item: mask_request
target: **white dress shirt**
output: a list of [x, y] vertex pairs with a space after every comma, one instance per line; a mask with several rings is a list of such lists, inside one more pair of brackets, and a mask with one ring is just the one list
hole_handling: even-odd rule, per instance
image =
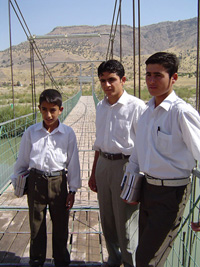
[[129, 163], [126, 170], [132, 173], [140, 171], [154, 177], [163, 179], [170, 178], [181, 178], [190, 176], [191, 172], [195, 165], [195, 160], [200, 160], [200, 117], [197, 111], [191, 106], [177, 96], [174, 91], [159, 105], [155, 109], [154, 97], [148, 102], [148, 107], [139, 120], [136, 136], [135, 148], [129, 160]]
[[125, 155], [131, 155], [134, 146], [135, 134], [136, 130], [137, 122], [140, 116], [146, 108], [145, 103], [141, 100], [131, 95], [129, 95], [125, 90], [122, 95], [116, 103], [112, 105], [110, 105], [106, 97], [98, 103], [96, 111], [96, 139], [94, 144], [93, 149], [97, 151], [101, 150], [101, 151], [109, 153], [122, 153]]
[[67, 179], [69, 186], [69, 190], [75, 191], [81, 186], [80, 173], [80, 168], [77, 145], [76, 138], [75, 134], [72, 128], [59, 122], [59, 126], [50, 133], [45, 129], [42, 122], [30, 126], [24, 133], [20, 145], [19, 154], [14, 169], [14, 173], [11, 178], [14, 185], [17, 177], [21, 172], [29, 168], [35, 168], [39, 170], [48, 172], [62, 170], [67, 168]]

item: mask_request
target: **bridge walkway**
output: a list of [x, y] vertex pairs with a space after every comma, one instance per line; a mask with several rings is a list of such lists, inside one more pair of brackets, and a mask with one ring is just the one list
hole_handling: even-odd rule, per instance
[[[97, 198], [96, 193], [92, 192], [88, 187], [88, 178], [91, 172], [94, 154], [92, 148], [95, 138], [95, 107], [92, 96], [82, 96], [76, 106], [68, 116], [64, 123], [72, 127], [76, 133], [81, 167], [82, 186], [76, 195], [76, 200], [73, 208], [70, 213], [69, 226], [69, 240], [68, 244], [72, 262], [69, 266], [100, 266], [102, 262], [106, 260], [107, 256], [107, 252], [105, 248], [105, 243], [101, 228], [100, 221]], [[0, 266], [28, 266], [29, 256], [29, 248], [30, 234], [28, 218], [28, 209], [26, 195], [21, 198], [16, 198], [13, 193], [12, 185], [11, 184], [0, 197]], [[52, 234], [51, 222], [49, 214], [47, 214], [48, 236], [47, 259], [44, 266], [53, 266], [52, 255], [52, 244], [51, 240]]]

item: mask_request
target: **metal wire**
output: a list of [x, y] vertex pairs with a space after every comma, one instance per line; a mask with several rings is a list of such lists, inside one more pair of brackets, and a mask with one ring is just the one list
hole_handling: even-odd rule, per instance
[[13, 64], [12, 49], [12, 41], [11, 26], [11, 15], [10, 4], [10, 0], [8, 0], [8, 5], [9, 21], [9, 31], [10, 47], [10, 59], [11, 75], [11, 84], [12, 88], [13, 102], [13, 118], [15, 118], [15, 103], [14, 99], [15, 101], [14, 92], [14, 87], [13, 72]]
[[141, 49], [140, 34], [140, 0], [138, 0], [138, 85], [139, 83], [138, 88], [139, 99], [140, 97], [141, 99]]
[[199, 113], [200, 111], [200, 55], [199, 51], [200, 47], [200, 0], [198, 0], [198, 13], [197, 30], [197, 70], [196, 75], [197, 73], [196, 78], [196, 109], [197, 109]]
[[[12, 2], [12, 0], [8, 0], [10, 4], [11, 4], [14, 11], [17, 17], [19, 22], [21, 25], [27, 38], [32, 45], [32, 47], [38, 58], [41, 64], [44, 68], [48, 76], [52, 83], [55, 87], [56, 89], [60, 89], [59, 88], [51, 73], [46, 64], [36, 44], [35, 40], [34, 40], [32, 35], [28, 27], [20, 9], [18, 5], [16, 0], [14, 0], [15, 3], [17, 7], [18, 11], [16, 9]], [[12, 50], [12, 45], [10, 45], [10, 50]], [[22, 20], [21, 20], [19, 15], [20, 14], [22, 18]]]
[[106, 60], [108, 60], [109, 56], [110, 47], [112, 38], [112, 34], [114, 21], [115, 15], [117, 4], [117, 0], [115, 0], [115, 4], [113, 14], [113, 16], [112, 20], [110, 33], [108, 45], [106, 57]]
[[135, 37], [135, 0], [133, 0], [133, 75], [134, 91], [134, 97], [136, 94], [136, 51], [135, 46], [136, 42]]
[[[109, 41], [107, 52], [106, 59], [111, 58], [109, 59], [113, 58], [113, 50], [114, 42], [116, 35], [117, 25], [118, 27], [119, 15], [121, 18], [121, 4], [122, 0], [120, 0], [119, 7], [118, 6], [118, 11], [116, 19], [115, 28], [113, 32], [113, 29], [114, 21], [116, 9], [117, 4], [117, 0], [115, 1], [115, 5], [114, 9], [112, 22]], [[122, 41], [120, 41], [120, 60], [122, 60], [122, 45], [121, 47]], [[120, 30], [120, 40], [122, 36], [121, 33], [121, 29]], [[121, 24], [121, 19], [120, 21], [120, 26]], [[121, 26], [119, 27], [121, 28]], [[110, 47], [111, 45], [111, 49]]]

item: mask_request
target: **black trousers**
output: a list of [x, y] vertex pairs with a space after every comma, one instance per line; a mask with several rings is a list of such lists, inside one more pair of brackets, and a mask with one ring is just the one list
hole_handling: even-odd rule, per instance
[[142, 192], [142, 197], [140, 206], [139, 221], [139, 242], [138, 247], [136, 253], [136, 266], [139, 267], [155, 266], [159, 267], [163, 266], [170, 251], [173, 243], [177, 235], [180, 224], [184, 210], [190, 194], [190, 184], [186, 185], [187, 186], [173, 187], [159, 186], [151, 185], [144, 181], [144, 186]]
[[56, 266], [67, 266], [70, 262], [70, 258], [69, 253], [67, 249], [68, 231], [68, 225], [69, 213], [66, 208], [66, 200], [68, 192], [67, 193], [66, 174], [54, 177], [48, 177], [41, 175], [35, 173], [31, 171], [28, 180], [28, 190], [27, 194], [28, 196], [29, 216], [30, 228], [31, 232], [30, 251], [30, 265], [34, 266], [35, 265], [44, 263], [46, 258], [47, 237], [46, 224], [46, 219], [47, 205], [49, 206], [49, 210], [52, 222], [52, 235], [53, 253], [53, 257], [55, 261]]

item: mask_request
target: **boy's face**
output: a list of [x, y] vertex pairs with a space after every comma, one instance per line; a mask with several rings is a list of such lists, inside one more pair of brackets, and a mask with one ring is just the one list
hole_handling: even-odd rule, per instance
[[63, 107], [58, 108], [60, 107], [59, 106], [52, 103], [49, 103], [45, 101], [44, 100], [41, 104], [41, 105], [38, 106], [42, 115], [43, 120], [44, 124], [44, 126], [49, 132], [53, 131], [57, 126], [58, 128], [58, 116], [62, 113]]
[[172, 91], [173, 90], [172, 87], [178, 77], [177, 73], [176, 73], [170, 78], [169, 79], [169, 75], [165, 68], [162, 65], [158, 64], [148, 64], [146, 67], [146, 83], [150, 94], [155, 97], [156, 105], [156, 106], [160, 104]]
[[125, 75], [121, 80], [120, 77], [115, 73], [103, 72], [103, 73], [99, 78], [101, 85], [102, 88], [104, 92], [108, 98], [109, 103], [112, 104], [116, 103], [123, 93], [123, 86], [126, 80], [126, 79]]

